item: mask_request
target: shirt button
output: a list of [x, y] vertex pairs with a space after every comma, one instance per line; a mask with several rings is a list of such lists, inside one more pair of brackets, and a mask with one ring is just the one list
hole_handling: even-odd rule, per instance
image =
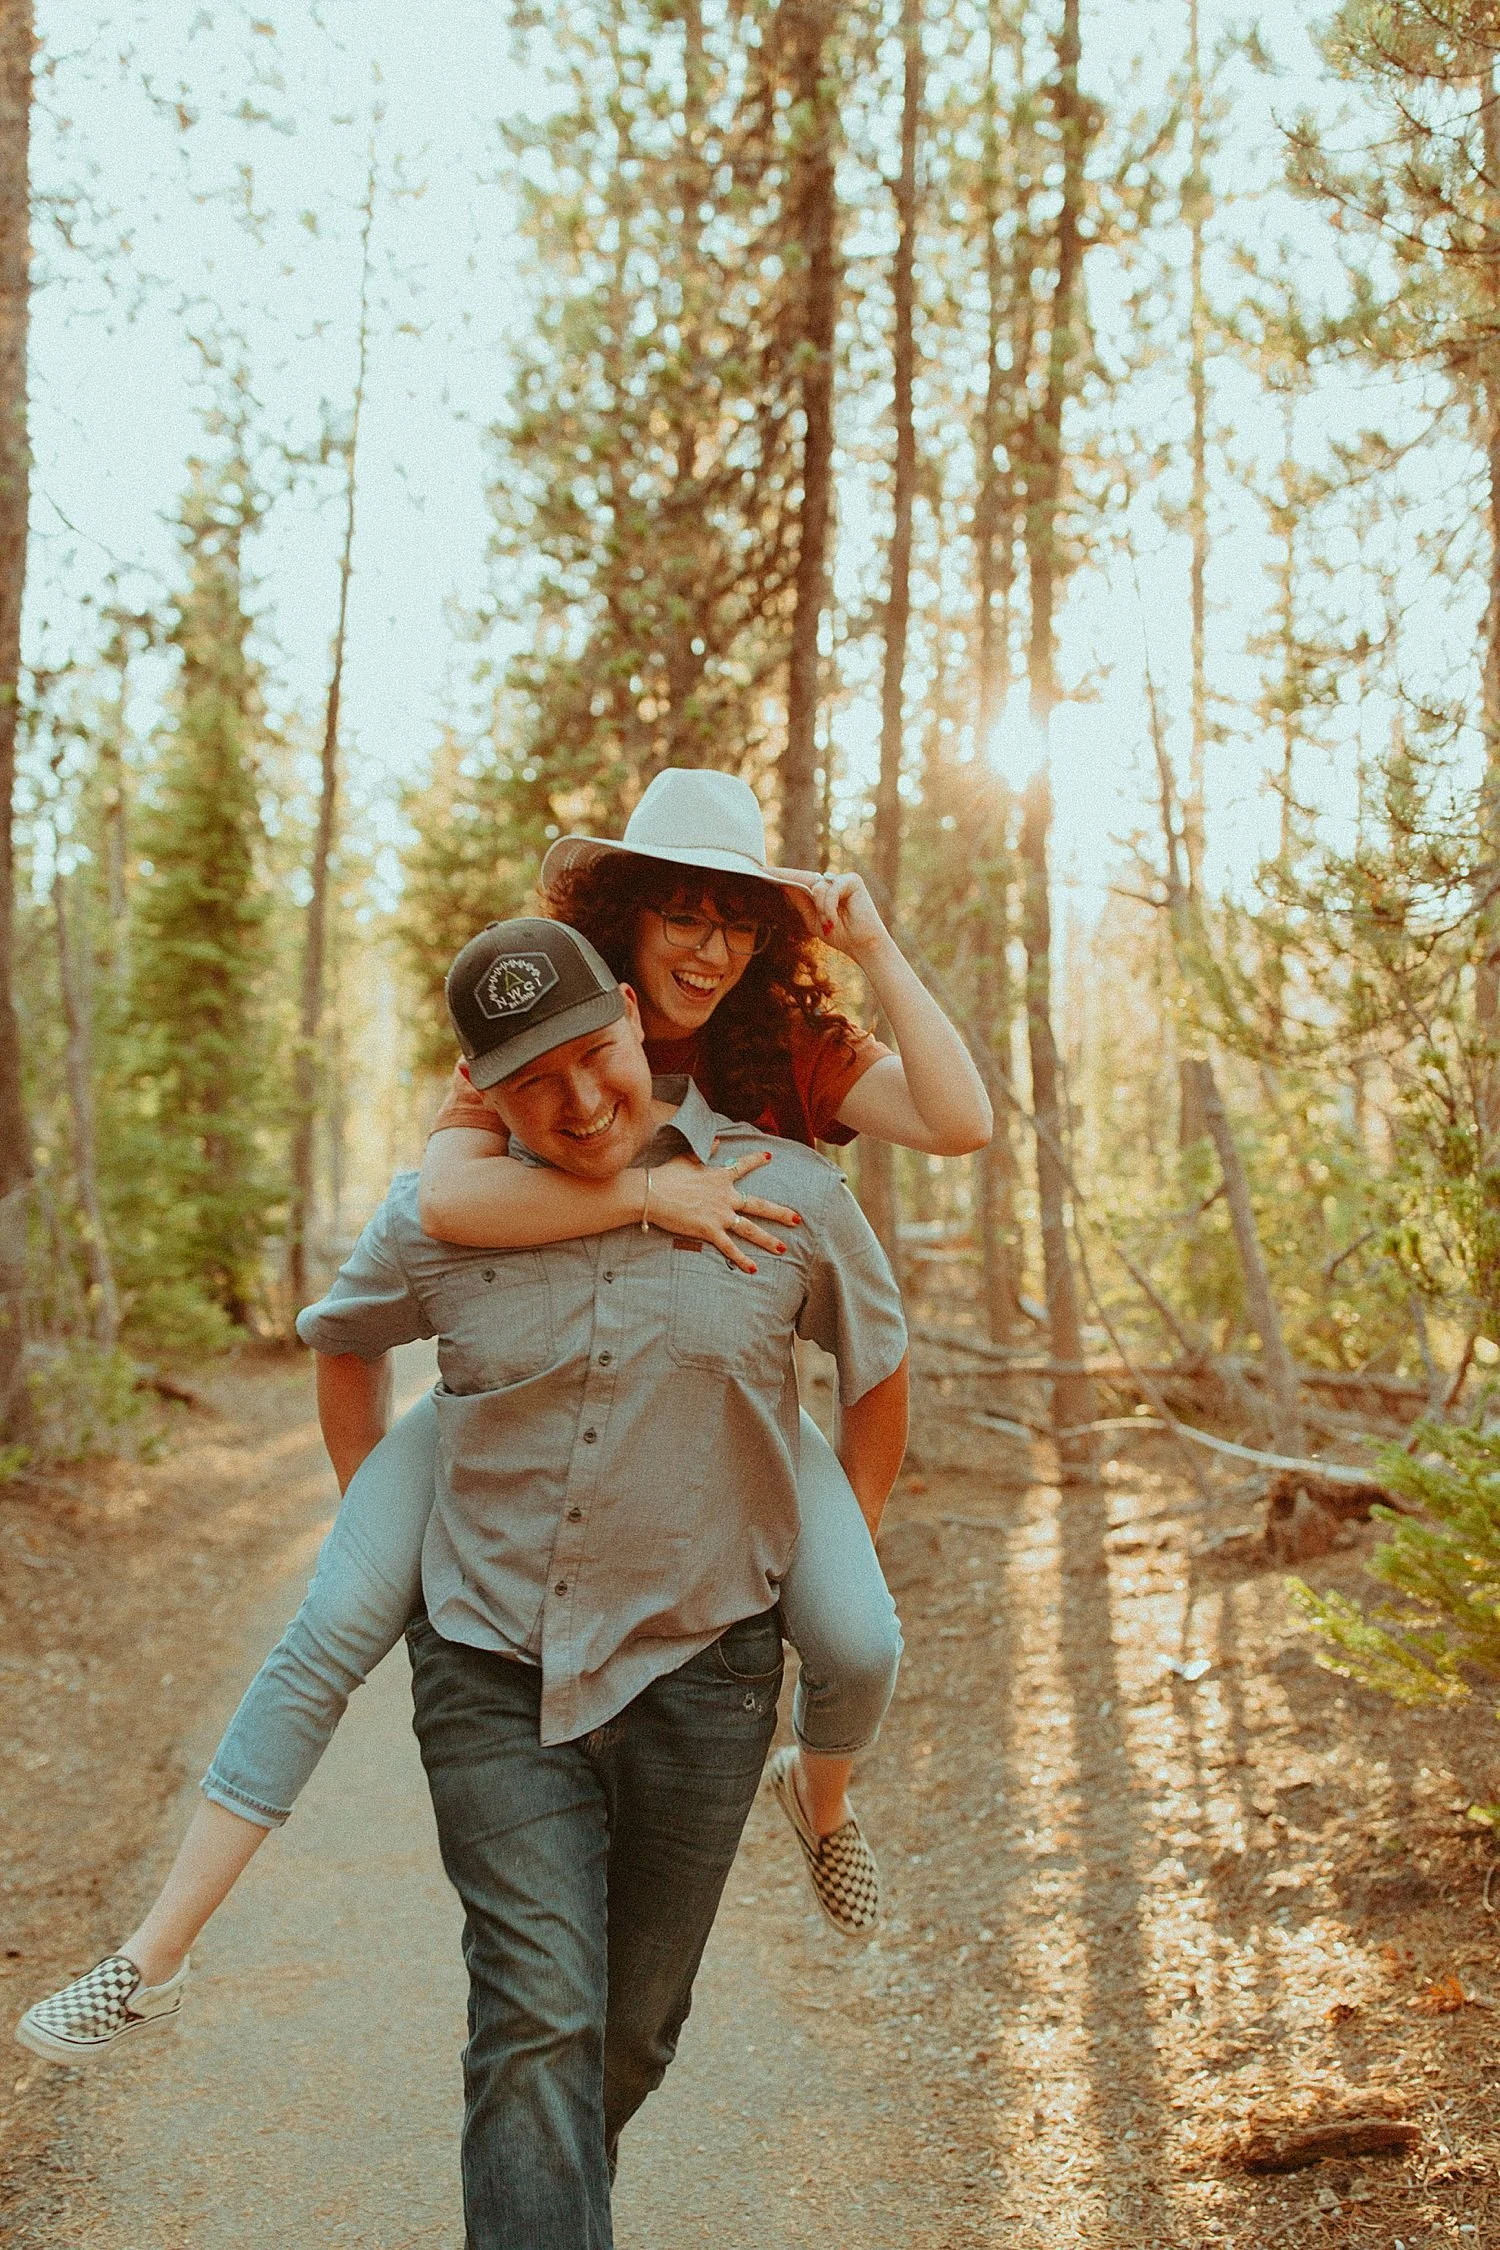
[[568, 1510], [567, 1515], [567, 1520], [571, 1522], [577, 1522], [582, 1520], [582, 1510], [576, 1506]]
[[568, 1590], [568, 1585], [566, 1581], [559, 1581], [556, 1585], [554, 1590], [557, 1595], [565, 1595]]
[[613, 1362], [613, 1357], [612, 1353], [608, 1351], [604, 1351], [599, 1356], [599, 1365], [603, 1367], [609, 1367]]
[[583, 1436], [583, 1441], [587, 1444], [592, 1444], [596, 1442], [597, 1436], [597, 1432], [592, 1426], [584, 1431]]
[[482, 1277], [487, 1283], [495, 1281], [496, 1275], [496, 1269], [492, 1267], [486, 1267], [482, 1272]]
[[605, 1270], [603, 1274], [603, 1280], [607, 1283], [612, 1283], [615, 1277], [614, 1270]]

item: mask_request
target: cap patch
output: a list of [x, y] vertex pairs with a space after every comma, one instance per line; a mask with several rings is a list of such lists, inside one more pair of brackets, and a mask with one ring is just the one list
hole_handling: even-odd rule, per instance
[[474, 999], [483, 1016], [498, 1021], [528, 1013], [559, 981], [557, 969], [545, 954], [504, 954], [494, 961], [474, 989]]

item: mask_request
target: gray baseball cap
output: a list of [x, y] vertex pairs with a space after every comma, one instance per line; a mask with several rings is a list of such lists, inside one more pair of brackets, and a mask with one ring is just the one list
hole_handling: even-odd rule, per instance
[[578, 931], [551, 919], [528, 917], [491, 923], [463, 947], [446, 974], [445, 991], [450, 1017], [467, 1063], [470, 1082], [481, 1091], [500, 1083], [546, 1052], [616, 1021], [626, 1010], [618, 982], [596, 949]]

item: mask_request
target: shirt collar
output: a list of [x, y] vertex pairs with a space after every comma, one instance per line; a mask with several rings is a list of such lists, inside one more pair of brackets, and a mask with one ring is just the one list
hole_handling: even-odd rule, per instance
[[679, 1075], [653, 1076], [653, 1095], [656, 1100], [676, 1103], [675, 1114], [660, 1127], [649, 1145], [648, 1153], [657, 1153], [659, 1144], [666, 1135], [676, 1135], [702, 1163], [711, 1159], [719, 1121], [693, 1079]]
[[[681, 1075], [653, 1076], [652, 1087], [654, 1100], [676, 1104], [673, 1116], [658, 1127], [637, 1161], [664, 1157], [670, 1147], [666, 1136], [676, 1136], [703, 1164], [709, 1162], [720, 1122], [693, 1080]], [[544, 1162], [515, 1135], [510, 1136], [509, 1154], [516, 1159], [545, 1168]]]

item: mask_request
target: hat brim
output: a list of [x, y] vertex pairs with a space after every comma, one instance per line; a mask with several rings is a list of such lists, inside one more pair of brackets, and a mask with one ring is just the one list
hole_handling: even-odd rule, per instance
[[546, 852], [539, 875], [542, 887], [567, 870], [613, 852], [713, 873], [722, 873], [759, 881], [781, 888], [809, 892], [820, 878], [814, 871], [768, 868], [748, 855], [709, 847], [683, 847], [671, 848], [628, 846], [616, 840], [575, 835], [558, 838]]
[[625, 1002], [619, 987], [606, 992], [599, 992], [506, 1041], [502, 1047], [468, 1061], [467, 1072], [471, 1084], [480, 1092], [501, 1084], [542, 1055], [577, 1038], [606, 1027], [625, 1015]]

